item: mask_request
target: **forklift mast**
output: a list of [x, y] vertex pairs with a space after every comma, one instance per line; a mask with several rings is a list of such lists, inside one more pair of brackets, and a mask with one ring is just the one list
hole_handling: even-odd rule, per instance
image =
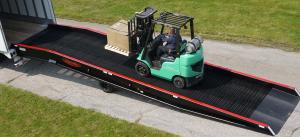
[[147, 40], [147, 36], [150, 35], [152, 35], [154, 31], [152, 26], [152, 22], [154, 18], [154, 14], [158, 11], [154, 8], [152, 7], [146, 7], [143, 11], [136, 13], [135, 16], [128, 21], [128, 29], [129, 47], [130, 53], [137, 53], [141, 51], [143, 47], [144, 47], [152, 40]]

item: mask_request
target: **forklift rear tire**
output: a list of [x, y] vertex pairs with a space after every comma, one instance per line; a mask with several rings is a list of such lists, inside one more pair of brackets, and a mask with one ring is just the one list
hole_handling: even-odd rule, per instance
[[143, 62], [139, 62], [135, 65], [135, 69], [138, 74], [144, 77], [146, 77], [150, 76], [150, 70], [148, 66], [144, 63]]
[[179, 76], [175, 76], [177, 77], [173, 78], [173, 83], [176, 88], [180, 88], [181, 89], [185, 87], [186, 87], [186, 83], [185, 79]]
[[104, 82], [101, 82], [100, 80], [99, 85], [101, 89], [102, 90], [107, 93], [111, 93], [115, 91], [114, 90], [113, 86]]

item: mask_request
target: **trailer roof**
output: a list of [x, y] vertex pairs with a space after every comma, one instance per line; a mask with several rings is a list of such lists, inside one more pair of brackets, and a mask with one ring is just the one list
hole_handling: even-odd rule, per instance
[[160, 15], [160, 17], [154, 20], [155, 23], [165, 25], [171, 27], [177, 28], [179, 29], [183, 26], [185, 25], [192, 20], [193, 20], [193, 17], [186, 16], [173, 13], [169, 12], [162, 12]]

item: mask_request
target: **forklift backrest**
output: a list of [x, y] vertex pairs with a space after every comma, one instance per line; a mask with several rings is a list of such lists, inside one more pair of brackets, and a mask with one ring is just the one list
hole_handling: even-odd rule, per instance
[[147, 7], [143, 10], [145, 11], [143, 11], [136, 13], [135, 17], [136, 15], [136, 17], [144, 19], [149, 17], [156, 13], [157, 11], [155, 8], [151, 7]]

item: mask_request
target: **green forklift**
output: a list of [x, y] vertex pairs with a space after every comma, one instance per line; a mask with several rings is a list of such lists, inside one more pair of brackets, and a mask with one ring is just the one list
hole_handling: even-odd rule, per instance
[[[193, 17], [185, 16], [169, 12], [162, 12], [158, 18], [154, 18], [154, 14], [156, 13], [156, 9], [151, 7], [147, 7], [143, 11], [136, 13], [134, 17], [129, 20], [128, 24], [129, 40], [130, 50], [136, 52], [138, 61], [135, 66], [135, 69], [138, 74], [144, 77], [155, 76], [173, 82], [174, 86], [178, 88], [185, 88], [190, 87], [198, 83], [203, 79], [204, 73], [204, 68], [203, 45], [202, 47], [203, 40], [199, 37], [194, 37], [194, 30]], [[165, 46], [167, 43], [163, 40], [169, 35], [166, 32], [166, 28], [173, 30], [175, 30], [176, 48], [168, 50], [168, 52], [158, 56], [157, 52], [160, 48], [159, 47]], [[190, 34], [190, 40], [181, 39], [180, 32], [183, 27], [187, 32], [188, 26], [189, 24]], [[156, 33], [157, 29], [161, 33]]]

